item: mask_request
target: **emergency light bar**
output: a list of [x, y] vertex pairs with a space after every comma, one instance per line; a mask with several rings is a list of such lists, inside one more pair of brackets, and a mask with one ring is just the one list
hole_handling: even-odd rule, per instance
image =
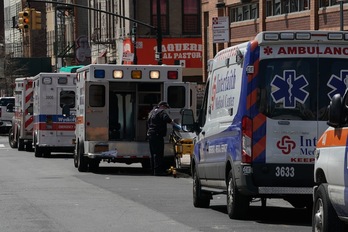
[[121, 70], [113, 70], [113, 78], [116, 79], [122, 79], [123, 77], [123, 71]]
[[149, 75], [150, 79], [159, 79], [160, 77], [160, 72], [156, 70], [152, 71], [150, 71], [150, 77]]
[[339, 33], [329, 33], [328, 35], [328, 39], [331, 40], [343, 40], [343, 34]]
[[[263, 38], [265, 41], [269, 41], [288, 40], [309, 40], [313, 37], [318, 36], [322, 36], [320, 37], [326, 36], [326, 34], [312, 34], [309, 32], [278, 32], [280, 33], [274, 32], [267, 32], [263, 34]], [[330, 40], [348, 40], [348, 34], [346, 33], [328, 32], [330, 33], [327, 33], [327, 39]]]
[[42, 83], [46, 85], [52, 84], [52, 78], [50, 77], [45, 77], [42, 79]]
[[100, 70], [96, 69], [95, 71], [94, 69], [94, 77], [97, 78], [105, 78], [105, 70]]
[[167, 75], [168, 79], [178, 79], [178, 72], [176, 71], [168, 71]]
[[131, 78], [134, 79], [141, 79], [142, 77], [142, 71], [140, 70], [132, 70], [131, 73]]

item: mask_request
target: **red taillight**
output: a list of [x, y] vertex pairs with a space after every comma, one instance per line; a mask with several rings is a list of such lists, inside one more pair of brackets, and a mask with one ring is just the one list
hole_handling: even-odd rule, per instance
[[243, 117], [242, 122], [242, 163], [251, 163], [252, 161], [252, 121], [251, 119], [247, 117]]
[[168, 79], [178, 79], [178, 72], [176, 71], [168, 71]]

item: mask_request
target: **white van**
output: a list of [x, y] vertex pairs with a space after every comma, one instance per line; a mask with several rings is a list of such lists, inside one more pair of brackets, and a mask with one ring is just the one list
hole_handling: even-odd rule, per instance
[[208, 207], [214, 194], [222, 193], [227, 194], [227, 211], [230, 218], [246, 218], [250, 202], [255, 198], [260, 198], [265, 206], [267, 198], [282, 198], [291, 203], [294, 207], [312, 209], [312, 189], [314, 185], [313, 174], [315, 157], [314, 153], [319, 137], [327, 127], [327, 106], [335, 93], [343, 93], [346, 87], [348, 74], [348, 33], [329, 31], [266, 31], [258, 34], [254, 40], [230, 47], [218, 52], [209, 65], [209, 71], [202, 108], [196, 121], [192, 118], [193, 111], [183, 110], [182, 125], [197, 134], [192, 162], [193, 184], [193, 204], [197, 207]]
[[330, 231], [348, 231], [348, 151], [348, 92], [342, 98], [340, 94], [334, 96], [329, 106], [329, 117], [328, 124], [331, 126], [323, 133], [318, 142], [315, 157], [314, 179], [316, 184], [314, 188], [314, 200], [312, 222], [313, 231], [319, 231], [323, 232]]
[[14, 110], [15, 98], [13, 97], [0, 97], [0, 133], [7, 133], [12, 126], [12, 118], [14, 115]]

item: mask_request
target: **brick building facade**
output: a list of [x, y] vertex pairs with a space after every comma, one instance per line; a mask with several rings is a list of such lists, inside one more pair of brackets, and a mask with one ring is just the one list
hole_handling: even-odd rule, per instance
[[[246, 0], [202, 0], [202, 40], [204, 46], [203, 53], [203, 70], [206, 70], [206, 66], [207, 60], [212, 59], [218, 51], [226, 47], [250, 40], [258, 33], [262, 31], [287, 30], [339, 30], [343, 27], [343, 30], [348, 28], [348, 4], [345, 4], [339, 0]], [[228, 43], [213, 43], [212, 22], [212, 17], [221, 17], [228, 16], [229, 20], [229, 33], [230, 39]], [[206, 73], [203, 78], [205, 81]]]

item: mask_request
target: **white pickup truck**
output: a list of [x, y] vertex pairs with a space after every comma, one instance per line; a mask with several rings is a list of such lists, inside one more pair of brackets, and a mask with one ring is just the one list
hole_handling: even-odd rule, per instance
[[342, 98], [338, 93], [333, 97], [328, 109], [329, 116], [328, 125], [330, 126], [323, 134], [318, 141], [315, 156], [314, 179], [316, 185], [314, 188], [314, 200], [312, 218], [312, 227], [314, 232], [331, 232], [348, 231], [348, 144], [348, 93], [347, 90], [345, 94]]
[[0, 97], [0, 133], [7, 133], [12, 126], [12, 119], [14, 115], [14, 110], [15, 98], [13, 97]]

